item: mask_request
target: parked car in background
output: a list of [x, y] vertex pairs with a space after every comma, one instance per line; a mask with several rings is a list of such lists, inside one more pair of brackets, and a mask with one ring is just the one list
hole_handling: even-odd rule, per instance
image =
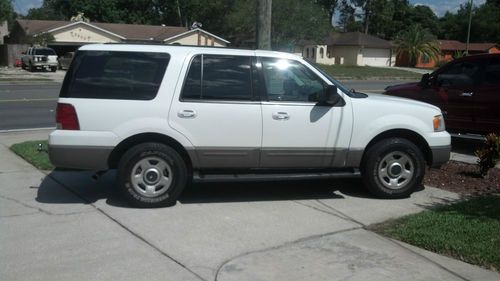
[[28, 69], [29, 71], [42, 70], [49, 70], [53, 72], [57, 71], [57, 55], [53, 49], [44, 47], [30, 47], [23, 55], [21, 58], [21, 65], [23, 69]]
[[69, 52], [58, 58], [58, 65], [59, 69], [69, 69], [72, 59], [73, 61], [74, 52]]
[[465, 57], [452, 61], [430, 74], [424, 74], [420, 82], [416, 83], [411, 83], [387, 87], [385, 94], [395, 96], [408, 98], [423, 101], [440, 107], [444, 115], [448, 132], [455, 136], [474, 137], [478, 135], [485, 135], [492, 132], [500, 132], [500, 54], [485, 54]]

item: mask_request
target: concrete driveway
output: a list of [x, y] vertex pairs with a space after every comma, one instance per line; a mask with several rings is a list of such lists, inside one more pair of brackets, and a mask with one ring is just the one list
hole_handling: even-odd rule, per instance
[[366, 225], [397, 217], [457, 199], [457, 194], [426, 187], [404, 200], [376, 200], [365, 192], [358, 180], [328, 181], [311, 181], [247, 184], [197, 184], [186, 191], [176, 206], [159, 209], [135, 209], [128, 206], [116, 190], [113, 171], [94, 182], [89, 172], [53, 172], [46, 174], [35, 169], [7, 149], [10, 144], [27, 139], [42, 139], [48, 132], [0, 134], [0, 279], [5, 280], [499, 280], [500, 275], [483, 269], [421, 250], [380, 236], [364, 229]]

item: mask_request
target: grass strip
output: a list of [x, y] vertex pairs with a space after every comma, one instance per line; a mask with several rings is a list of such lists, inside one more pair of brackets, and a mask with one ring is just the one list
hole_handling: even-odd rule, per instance
[[397, 239], [424, 249], [448, 256], [495, 271], [500, 271], [500, 196], [477, 197], [463, 202], [440, 207], [380, 224], [369, 227], [379, 233]]
[[44, 140], [38, 140], [34, 141], [28, 141], [20, 143], [15, 144], [10, 147], [11, 150], [18, 155], [34, 166], [38, 169], [45, 170], [51, 170], [55, 168], [51, 163], [49, 159], [48, 154], [44, 152], [38, 152], [37, 149], [39, 143], [42, 143], [43, 147], [46, 148], [48, 147], [48, 141]]

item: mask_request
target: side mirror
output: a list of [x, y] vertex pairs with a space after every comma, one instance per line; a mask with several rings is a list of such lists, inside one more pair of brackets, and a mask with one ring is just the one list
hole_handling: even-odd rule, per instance
[[324, 91], [320, 94], [318, 103], [324, 105], [328, 105], [332, 106], [336, 104], [341, 100], [341, 96], [339, 95], [337, 91], [337, 87], [334, 85], [328, 85]]
[[430, 83], [430, 74], [428, 73], [424, 73], [422, 77], [420, 82], [420, 86], [423, 87], [428, 87]]

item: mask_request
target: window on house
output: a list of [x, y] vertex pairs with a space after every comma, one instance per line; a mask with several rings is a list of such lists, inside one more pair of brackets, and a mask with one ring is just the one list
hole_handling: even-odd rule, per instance
[[429, 56], [424, 54], [425, 55], [422, 55], [421, 59], [421, 63], [426, 64], [430, 63], [430, 58]]
[[324, 49], [322, 48], [320, 48], [320, 58], [322, 58], [323, 60], [324, 56]]

